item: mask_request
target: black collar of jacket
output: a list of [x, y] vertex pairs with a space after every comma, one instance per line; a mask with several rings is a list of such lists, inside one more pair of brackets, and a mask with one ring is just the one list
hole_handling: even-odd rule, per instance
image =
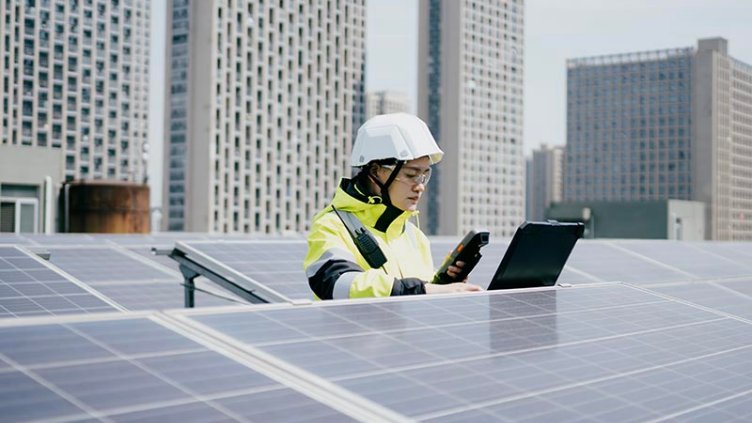
[[[342, 183], [342, 187], [345, 192], [354, 198], [365, 203], [369, 204], [369, 197], [365, 193], [369, 192], [358, 178], [349, 179], [345, 178]], [[381, 232], [386, 232], [391, 223], [401, 215], [404, 211], [395, 207], [391, 204], [384, 204], [386, 208], [377, 220], [374, 228]]]

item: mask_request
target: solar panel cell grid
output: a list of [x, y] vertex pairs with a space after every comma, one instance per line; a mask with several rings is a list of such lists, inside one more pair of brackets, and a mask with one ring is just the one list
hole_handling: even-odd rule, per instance
[[299, 421], [350, 421], [348, 417], [247, 367], [146, 319], [125, 319], [119, 320], [9, 328], [0, 328], [0, 410], [4, 422], [36, 419], [84, 420], [93, 418], [118, 421], [173, 420], [180, 416], [195, 419], [273, 421], [280, 418]]
[[19, 317], [35, 315], [61, 315], [65, 314], [116, 311], [111, 305], [47, 267], [41, 262], [18, 249], [11, 247], [0, 247], [0, 317]]
[[112, 248], [49, 248], [50, 255], [50, 262], [81, 281], [94, 285], [112, 282], [135, 281], [161, 281], [177, 279], [174, 274], [151, 266]]
[[[457, 421], [470, 418], [524, 421], [578, 421], [602, 414], [619, 421], [638, 416], [648, 418], [691, 410], [707, 404], [707, 396], [689, 389], [698, 385], [724, 399], [752, 386], [752, 327], [746, 323], [619, 285], [496, 295], [483, 294], [433, 300], [342, 304], [302, 308], [191, 316], [196, 321], [304, 369], [409, 417], [427, 421]], [[625, 383], [626, 397], [600, 387], [615, 382]], [[329, 320], [343, 331], [316, 332], [315, 325]], [[729, 362], [744, 368], [734, 382], [727, 381]], [[443, 316], [430, 323], [431, 310], [434, 315], [456, 316], [454, 321]], [[699, 385], [692, 379], [699, 373], [705, 376]], [[643, 398], [637, 398], [648, 386], [653, 390]], [[261, 334], [255, 328], [264, 323], [268, 330]], [[562, 400], [576, 398], [572, 408]], [[680, 394], [670, 390], [682, 386]]]

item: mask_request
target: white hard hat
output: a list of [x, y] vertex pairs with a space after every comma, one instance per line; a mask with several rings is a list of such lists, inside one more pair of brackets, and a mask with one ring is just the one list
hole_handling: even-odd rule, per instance
[[412, 160], [429, 155], [432, 164], [436, 164], [442, 159], [443, 153], [435, 141], [426, 124], [418, 117], [405, 113], [394, 113], [392, 114], [378, 115], [368, 120], [360, 127], [352, 150], [351, 163], [352, 168], [363, 166], [374, 160], [395, 159], [402, 161]]

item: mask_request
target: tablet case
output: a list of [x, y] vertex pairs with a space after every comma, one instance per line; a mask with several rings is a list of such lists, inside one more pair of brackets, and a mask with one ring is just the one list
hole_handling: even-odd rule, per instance
[[577, 240], [582, 237], [584, 230], [584, 223], [562, 223], [554, 221], [546, 222], [524, 222], [517, 230], [488, 288], [491, 290], [551, 286], [555, 284]]

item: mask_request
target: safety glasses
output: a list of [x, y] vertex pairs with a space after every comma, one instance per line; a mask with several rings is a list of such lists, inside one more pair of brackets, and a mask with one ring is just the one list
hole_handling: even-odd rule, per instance
[[[431, 168], [423, 169], [408, 167], [403, 167], [395, 178], [396, 180], [409, 185], [426, 184], [428, 183], [431, 177]], [[382, 167], [389, 169], [393, 172], [396, 166], [391, 165], [382, 165]]]

